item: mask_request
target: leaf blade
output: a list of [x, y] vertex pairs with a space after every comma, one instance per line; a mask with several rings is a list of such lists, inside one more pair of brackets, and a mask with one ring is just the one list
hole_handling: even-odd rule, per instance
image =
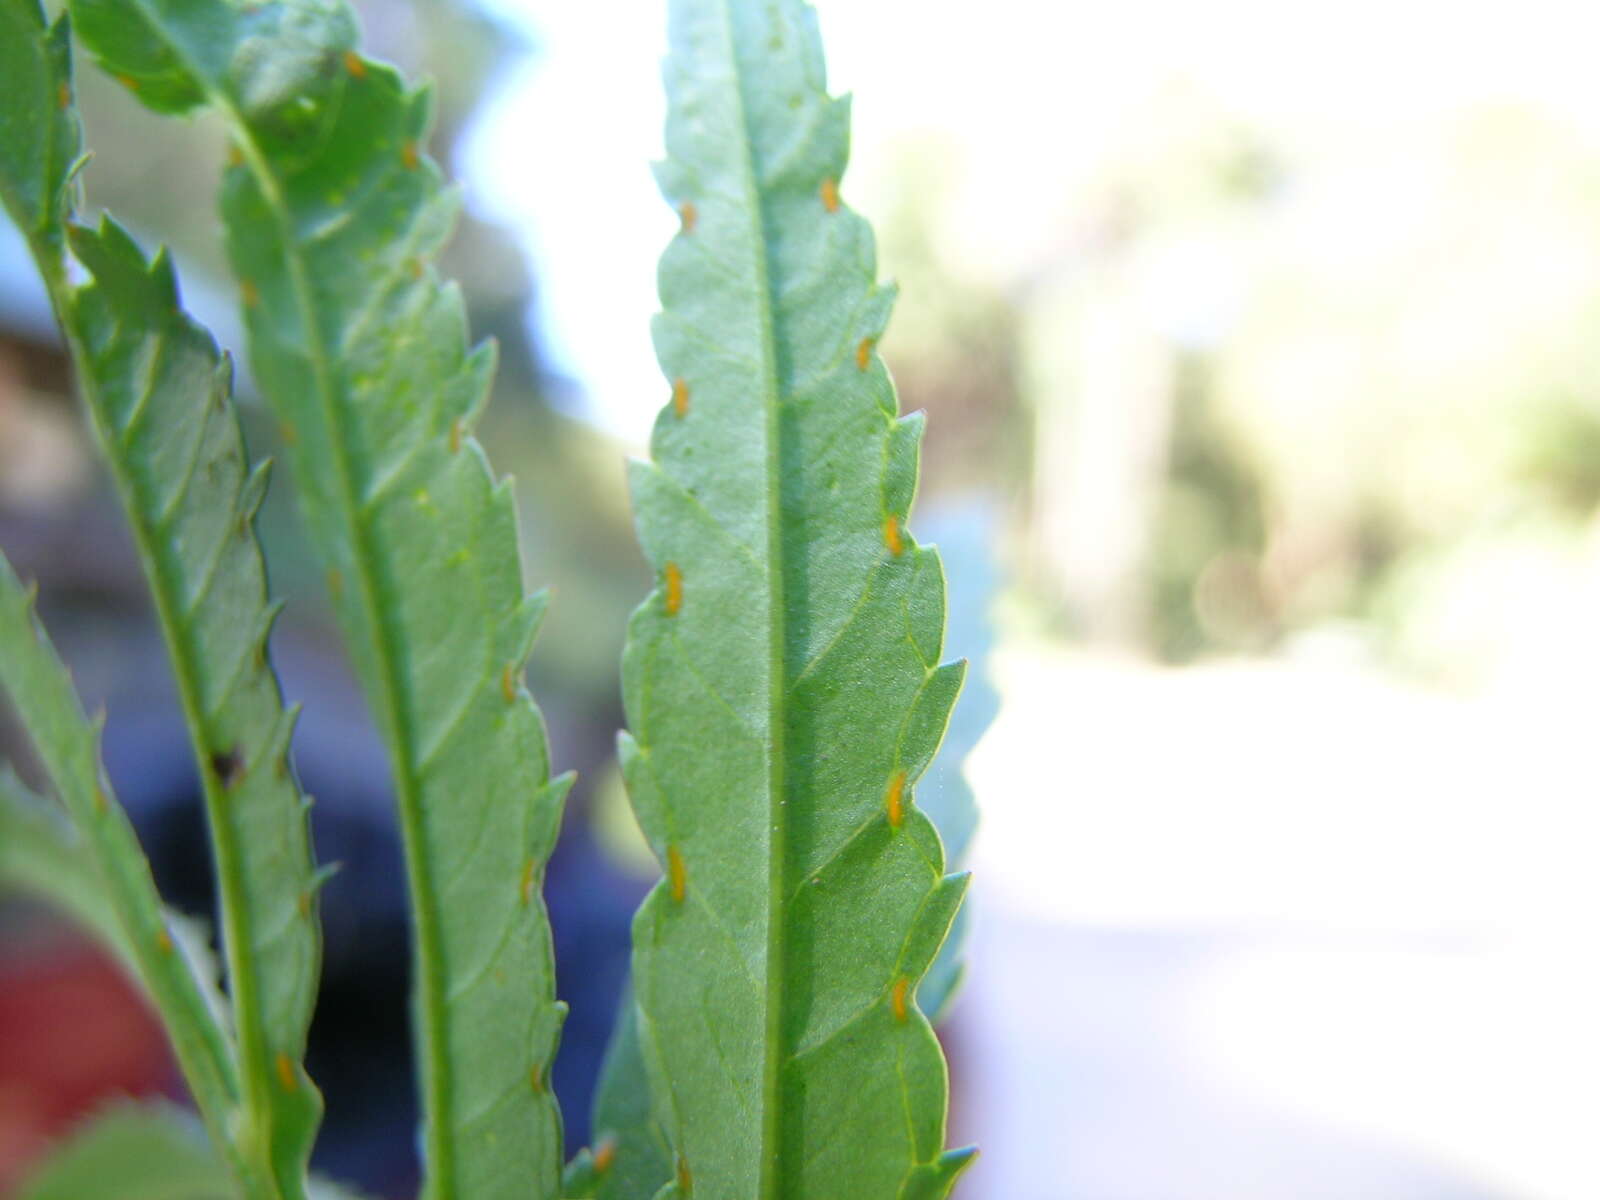
[[838, 200], [848, 141], [848, 103], [828, 98], [814, 16], [804, 3], [680, 0], [672, 3], [667, 158], [657, 176], [682, 225], [660, 261], [656, 353], [673, 392], [652, 436], [652, 462], [630, 470], [639, 536], [660, 583], [632, 618], [623, 663], [629, 729], [620, 752], [635, 811], [666, 875], [635, 918], [635, 985], [660, 1058], [661, 1115], [679, 1155], [680, 1190], [718, 1198], [826, 1195], [847, 1177], [854, 1196], [893, 1197], [940, 1168], [947, 1089], [943, 1058], [914, 996], [958, 906], [963, 880], [946, 879], [937, 831], [915, 805], [913, 786], [935, 752], [962, 678], [961, 664], [938, 666], [945, 614], [939, 561], [904, 528], [915, 484], [921, 418], [899, 418], [891, 384], [874, 352], [893, 294], [876, 283], [871, 230]]
[[122, 228], [105, 218], [98, 229], [70, 227], [69, 244], [93, 278], [64, 303], [83, 394], [134, 534], [171, 660], [201, 783], [217, 874], [224, 950], [249, 1118], [268, 1146], [278, 1187], [285, 1195], [302, 1195], [311, 1146], [322, 1111], [320, 1096], [302, 1065], [318, 980], [320, 943], [307, 812], [287, 759], [294, 715], [286, 710], [267, 656], [267, 638], [277, 610], [268, 602], [265, 565], [252, 523], [265, 485], [265, 465], [252, 473], [231, 398], [231, 367], [211, 338], [179, 306], [175, 276], [164, 252], [149, 261]]
[[[428, 266], [450, 229], [457, 203], [422, 150], [430, 114], [427, 93], [408, 90], [395, 70], [355, 54], [353, 20], [344, 4], [305, 0], [235, 9], [219, 0], [74, 0], [79, 26], [110, 70], [138, 80], [137, 96], [168, 112], [204, 98], [229, 124], [240, 159], [225, 175], [223, 205], [232, 263], [240, 280], [254, 372], [284, 425], [308, 528], [327, 569], [338, 615], [391, 760], [413, 900], [417, 1016], [428, 1196], [558, 1193], [561, 1163], [561, 1118], [546, 1083], [564, 1009], [554, 999], [552, 943], [539, 886], [569, 779], [551, 780], [543, 721], [519, 680], [544, 601], [525, 595], [509, 488], [493, 480], [471, 427], [486, 397], [493, 350], [468, 347], [461, 299]], [[160, 52], [119, 60], [129, 29]]]
[[[213, 856], [244, 1102], [243, 1125], [233, 1136], [247, 1158], [264, 1145], [277, 1193], [300, 1196], [322, 1099], [301, 1066], [316, 989], [320, 953], [307, 810], [286, 760], [292, 724], [267, 659], [266, 642], [275, 611], [268, 603], [265, 566], [252, 522], [265, 486], [264, 468], [252, 474], [231, 396], [231, 367], [209, 334], [183, 312], [171, 263], [163, 251], [149, 261], [127, 233], [107, 217], [96, 230], [72, 225], [71, 169], [81, 147], [64, 18], [47, 32], [34, 0], [0, 0], [0, 19], [15, 36], [4, 45], [6, 73], [23, 81], [0, 106], [7, 127], [20, 135], [0, 153], [0, 198], [24, 230], [65, 335], [86, 409], [128, 519], [169, 656], [204, 798]], [[64, 242], [92, 275], [89, 284], [73, 288], [63, 268]]]

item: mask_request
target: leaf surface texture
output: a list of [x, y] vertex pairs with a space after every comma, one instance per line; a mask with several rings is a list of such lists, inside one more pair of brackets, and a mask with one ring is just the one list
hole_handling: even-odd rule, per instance
[[[231, 1135], [240, 1157], [251, 1164], [251, 1186], [271, 1195], [299, 1196], [322, 1102], [300, 1064], [315, 996], [320, 951], [306, 809], [286, 760], [292, 724], [267, 661], [266, 641], [275, 611], [268, 603], [264, 564], [252, 522], [267, 482], [264, 468], [251, 473], [231, 396], [231, 368], [208, 333], [183, 313], [171, 264], [163, 251], [149, 262], [123, 229], [106, 218], [97, 231], [70, 225], [74, 169], [81, 147], [64, 19], [48, 30], [35, 0], [0, 0], [2, 74], [19, 82], [0, 102], [8, 138], [0, 152], [0, 196], [27, 239], [61, 322], [89, 415], [127, 514], [171, 659], [204, 794], [215, 861], [243, 1110]], [[92, 277], [82, 288], [68, 282], [62, 250], [67, 243]]]
[[457, 202], [424, 152], [430, 102], [390, 68], [356, 53], [354, 20], [345, 4], [303, 0], [236, 7], [221, 0], [73, 0], [74, 20], [104, 65], [156, 110], [177, 112], [207, 103], [224, 115], [237, 148], [224, 180], [223, 215], [246, 318], [254, 374], [281, 419], [308, 529], [326, 567], [331, 595], [391, 762], [407, 859], [416, 945], [415, 1004], [424, 1113], [425, 1192], [432, 1198], [557, 1195], [562, 1127], [547, 1081], [563, 1010], [554, 998], [553, 953], [540, 888], [568, 780], [550, 780], [544, 724], [520, 681], [544, 601], [524, 591], [510, 487], [494, 481], [471, 430], [494, 370], [491, 347], [469, 348], [460, 294], [437, 278], [430, 263], [452, 228]]
[[878, 285], [871, 229], [839, 200], [848, 142], [848, 102], [828, 97], [813, 11], [794, 0], [673, 0], [669, 25], [667, 156], [658, 178], [682, 225], [661, 259], [655, 346], [672, 394], [654, 429], [651, 464], [636, 464], [631, 479], [640, 537], [661, 582], [632, 619], [623, 666], [629, 729], [620, 749], [635, 812], [665, 871], [633, 926], [641, 1044], [678, 1162], [667, 1193], [731, 1200], [837, 1196], [844, 1180], [853, 1199], [944, 1195], [968, 1155], [943, 1151], [947, 1088], [944, 1058], [914, 997], [958, 907], [965, 880], [946, 876], [938, 834], [915, 804], [914, 785], [936, 750], [963, 675], [960, 664], [940, 666], [945, 591], [937, 554], [918, 545], [904, 526], [915, 483], [921, 417], [900, 417], [889, 376], [875, 353], [893, 295]]

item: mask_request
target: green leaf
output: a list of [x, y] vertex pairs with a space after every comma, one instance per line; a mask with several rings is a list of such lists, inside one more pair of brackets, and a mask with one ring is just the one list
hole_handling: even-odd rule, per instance
[[51, 262], [58, 274], [63, 245], [61, 221], [74, 164], [80, 154], [80, 133], [72, 96], [68, 26], [64, 18], [48, 28], [38, 0], [7, 0], [0, 4], [0, 78], [6, 81], [0, 93], [0, 200], [38, 256]]
[[813, 11], [794, 0], [673, 0], [666, 76], [670, 105], [660, 182], [683, 224], [661, 260], [655, 347], [674, 396], [655, 425], [651, 464], [635, 464], [631, 480], [641, 540], [662, 581], [632, 620], [624, 660], [624, 696], [633, 737], [622, 737], [622, 761], [639, 822], [666, 872], [634, 921], [634, 978], [667, 1129], [680, 1159], [676, 1189], [702, 1200], [838, 1195], [842, 1180], [858, 1200], [946, 1191], [966, 1159], [942, 1154], [948, 1089], [942, 1053], [914, 997], [959, 905], [965, 879], [946, 876], [937, 831], [915, 805], [913, 785], [934, 754], [962, 679], [961, 665], [940, 666], [945, 590], [938, 559], [904, 528], [915, 483], [921, 417], [900, 418], [888, 374], [874, 353], [893, 295], [877, 285], [870, 228], [838, 200], [848, 141], [848, 103], [828, 98]]
[[180, 930], [164, 910], [130, 822], [114, 798], [99, 761], [97, 725], [85, 720], [67, 674], [33, 613], [33, 591], [22, 587], [5, 558], [0, 557], [0, 678], [90, 856], [122, 929], [122, 941], [169, 1035], [178, 1060], [215, 1144], [229, 1148], [241, 1179], [255, 1174], [237, 1152], [232, 1139], [240, 1089], [232, 1046], [216, 1015], [222, 1004], [209, 979], [196, 966]]
[[25, 1182], [17, 1200], [237, 1200], [238, 1193], [228, 1172], [187, 1113], [166, 1106], [121, 1104], [95, 1115], [71, 1135]]
[[471, 431], [494, 369], [491, 348], [469, 350], [460, 295], [437, 279], [429, 264], [452, 227], [457, 202], [421, 149], [430, 117], [427, 94], [406, 89], [396, 71], [351, 52], [353, 24], [344, 5], [298, 0], [236, 8], [222, 0], [74, 0], [74, 21], [108, 71], [135, 82], [134, 94], [163, 111], [183, 109], [202, 96], [229, 124], [239, 158], [225, 177], [223, 205], [232, 260], [243, 294], [254, 374], [282, 420], [304, 512], [372, 710], [389, 749], [407, 858], [416, 943], [415, 1002], [425, 1117], [424, 1152], [429, 1196], [557, 1195], [561, 1163], [561, 1118], [546, 1083], [564, 1009], [555, 1001], [550, 936], [539, 888], [569, 780], [550, 780], [543, 721], [519, 682], [544, 601], [525, 596], [510, 488], [494, 481]]
[[244, 1145], [267, 1144], [277, 1185], [285, 1195], [300, 1195], [322, 1104], [301, 1063], [317, 989], [320, 948], [314, 901], [319, 882], [312, 866], [306, 810], [286, 758], [295, 714], [286, 712], [265, 646], [278, 607], [268, 604], [263, 560], [252, 523], [266, 484], [265, 464], [251, 472], [231, 399], [231, 367], [209, 335], [181, 311], [171, 264], [163, 251], [148, 263], [127, 233], [107, 219], [96, 231], [74, 226], [69, 233], [72, 250], [94, 279], [71, 297], [67, 324], [83, 392], [127, 512], [172, 660], [205, 798], [218, 884], [229, 984], [250, 1128], [237, 1135]]
[[[0, 20], [21, 26], [21, 45], [7, 45], [29, 89], [8, 93], [0, 108], [24, 133], [18, 145], [49, 148], [4, 156], [7, 207], [26, 230], [67, 339], [90, 418], [126, 511], [170, 656], [204, 794], [216, 872], [244, 1105], [242, 1123], [233, 1136], [244, 1159], [263, 1151], [271, 1162], [260, 1164], [273, 1194], [300, 1196], [322, 1101], [301, 1065], [317, 985], [319, 944], [306, 809], [286, 761], [292, 724], [267, 661], [266, 640], [276, 611], [267, 601], [265, 569], [252, 521], [266, 485], [265, 467], [251, 471], [231, 399], [231, 367], [207, 332], [183, 314], [171, 262], [163, 251], [149, 262], [126, 232], [107, 218], [98, 230], [70, 227], [70, 247], [94, 279], [74, 290], [61, 267], [59, 245], [70, 208], [69, 168], [80, 146], [62, 23], [46, 34], [34, 0], [0, 0]], [[12, 205], [13, 197], [48, 197], [53, 206]]]
[[133, 966], [131, 948], [125, 943], [122, 927], [106, 893], [87, 845], [58, 807], [32, 794], [10, 769], [0, 765], [0, 889], [13, 888], [30, 893], [51, 902], [85, 926], [126, 963]]
[[597, 1200], [629, 1200], [653, 1195], [673, 1173], [673, 1156], [654, 1109], [637, 1007], [630, 989], [619, 1007], [618, 1020], [602, 1066], [593, 1108], [594, 1146], [581, 1152], [568, 1170], [564, 1193], [568, 1198], [593, 1197]]

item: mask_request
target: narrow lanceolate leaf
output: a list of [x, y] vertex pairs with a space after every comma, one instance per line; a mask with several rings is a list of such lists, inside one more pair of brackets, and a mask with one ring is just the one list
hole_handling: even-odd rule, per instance
[[[218, 1019], [220, 999], [192, 959], [179, 931], [162, 908], [148, 866], [125, 814], [114, 798], [99, 761], [98, 728], [84, 717], [67, 674], [33, 614], [33, 592], [23, 587], [5, 560], [0, 557], [0, 684], [8, 693], [86, 849], [122, 929], [121, 940], [165, 1026], [186, 1079], [215, 1142], [227, 1148], [241, 1179], [254, 1176], [232, 1141], [240, 1096], [232, 1046]], [[271, 1194], [256, 1187], [251, 1196]]]
[[294, 714], [284, 709], [265, 645], [277, 607], [268, 604], [263, 561], [252, 523], [267, 482], [264, 465], [251, 473], [230, 395], [231, 368], [207, 333], [182, 314], [170, 262], [163, 253], [150, 263], [121, 228], [106, 220], [97, 231], [73, 227], [69, 242], [94, 281], [72, 296], [66, 322], [80, 372], [80, 385], [125, 505], [169, 650], [202, 782], [217, 876], [224, 951], [250, 1129], [239, 1138], [269, 1147], [272, 1172], [283, 1195], [299, 1195], [322, 1105], [301, 1064], [318, 982], [319, 940], [307, 810], [286, 761]]
[[61, 267], [62, 231], [71, 209], [70, 166], [80, 147], [62, 26], [47, 34], [33, 0], [0, 0], [5, 21], [26, 27], [0, 54], [17, 58], [29, 90], [8, 90], [0, 106], [20, 137], [0, 161], [7, 206], [26, 231], [66, 335], [89, 414], [124, 505], [171, 659], [207, 807], [244, 1105], [236, 1139], [244, 1156], [266, 1154], [261, 1167], [275, 1195], [299, 1196], [322, 1103], [301, 1064], [317, 983], [319, 945], [306, 807], [286, 762], [292, 723], [265, 655], [274, 609], [268, 604], [263, 560], [252, 523], [267, 482], [264, 468], [251, 472], [231, 399], [231, 368], [208, 333], [183, 313], [170, 260], [162, 252], [149, 262], [123, 229], [106, 219], [97, 230], [67, 226], [69, 246], [93, 279], [75, 290]]
[[899, 417], [891, 382], [874, 351], [893, 297], [876, 283], [871, 230], [839, 200], [848, 139], [848, 104], [827, 97], [813, 13], [797, 0], [673, 0], [666, 77], [670, 104], [661, 184], [682, 222], [660, 265], [656, 349], [672, 392], [652, 438], [653, 461], [631, 477], [641, 539], [661, 583], [633, 618], [623, 668], [629, 727], [621, 752], [636, 812], [666, 874], [636, 917], [634, 971], [647, 1061], [664, 1097], [663, 1120], [678, 1155], [671, 1192], [708, 1200], [850, 1195], [854, 1199], [944, 1196], [971, 1152], [944, 1152], [947, 1081], [941, 1051], [914, 997], [959, 904], [965, 880], [946, 876], [938, 834], [915, 804], [914, 784], [936, 749], [963, 675], [960, 664], [940, 666], [944, 586], [938, 559], [907, 532], [922, 421]]
[[408, 90], [395, 71], [353, 51], [354, 23], [343, 4], [312, 0], [237, 6], [223, 0], [74, 0], [73, 19], [104, 65], [155, 108], [169, 112], [209, 103], [230, 125], [236, 152], [224, 185], [224, 216], [249, 328], [253, 371], [281, 418], [307, 519], [373, 712], [389, 749], [405, 844], [415, 920], [417, 1022], [424, 1105], [427, 1188], [431, 1197], [555, 1196], [560, 1183], [560, 1116], [546, 1082], [563, 1011], [554, 999], [552, 950], [540, 887], [567, 781], [550, 781], [543, 723], [520, 681], [543, 601], [524, 595], [510, 487], [494, 481], [470, 429], [486, 396], [494, 355], [468, 346], [461, 298], [429, 266], [455, 219], [456, 201], [422, 150], [428, 123], [427, 94]]

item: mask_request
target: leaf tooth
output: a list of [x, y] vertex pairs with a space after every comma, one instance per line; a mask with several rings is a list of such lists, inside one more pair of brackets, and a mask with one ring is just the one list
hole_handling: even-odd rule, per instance
[[256, 674], [268, 667], [267, 644], [273, 626], [284, 605], [281, 600], [265, 604], [256, 619], [254, 632], [240, 642], [234, 657], [225, 668], [208, 674], [198, 682], [204, 702], [203, 719], [207, 730], [216, 727], [230, 710], [230, 699]]
[[[275, 716], [269, 733], [258, 752], [258, 764], [271, 764], [275, 771], [287, 771], [292, 740], [302, 710], [299, 704], [283, 707]], [[280, 603], [273, 606], [272, 616], [274, 619], [282, 607]], [[265, 638], [260, 644], [265, 647]]]
[[576, 779], [575, 771], [568, 771], [552, 779], [541, 788], [529, 806], [529, 823], [526, 835], [526, 852], [531, 860], [538, 860], [541, 877], [544, 867], [555, 846], [567, 797]]
[[527, 661], [548, 609], [551, 594], [549, 589], [544, 589], [523, 598], [501, 623], [495, 638], [495, 655], [497, 660], [511, 664], [513, 670], [520, 670]]
[[76, 182], [79, 176], [88, 165], [94, 155], [89, 151], [83, 151], [78, 154], [67, 167], [63, 180], [63, 194], [67, 193]]
[[457, 453], [463, 444], [474, 437], [478, 422], [489, 400], [499, 355], [498, 341], [490, 337], [479, 343], [466, 355], [457, 371], [438, 392], [439, 402], [436, 426], [447, 431], [452, 453]]
[[930, 892], [919, 909], [902, 949], [897, 969], [902, 978], [919, 981], [928, 970], [945, 938], [966, 893], [971, 874], [963, 873], [944, 876]]
[[915, 498], [920, 460], [920, 451], [926, 423], [925, 413], [916, 412], [896, 419], [891, 429], [886, 449], [883, 483], [883, 501], [886, 511], [904, 518], [911, 510]]
[[461, 414], [470, 427], [475, 424], [488, 402], [492, 383], [498, 369], [500, 354], [499, 340], [491, 336], [479, 342], [469, 353], [465, 361], [462, 374], [469, 378], [471, 402]]
[[147, 274], [150, 281], [155, 290], [155, 300], [162, 310], [177, 310], [180, 306], [179, 290], [175, 267], [168, 247], [164, 244], [159, 246], [150, 261]]
[[235, 505], [238, 519], [242, 526], [247, 526], [254, 520], [265, 497], [269, 483], [272, 466], [272, 459], [264, 458], [253, 467], [240, 489]]
[[[313, 908], [322, 890], [330, 880], [342, 870], [343, 864], [338, 861], [320, 865], [309, 874], [305, 885], [298, 894], [296, 907], [300, 918], [308, 920], [314, 919]], [[311, 799], [308, 795], [305, 799], [308, 807]]]
[[945, 577], [940, 556], [930, 548], [919, 548], [916, 553], [914, 571], [904, 609], [906, 628], [926, 668], [930, 670], [937, 668], [943, 648], [946, 611]]
[[642, 832], [664, 870], [666, 865], [668, 828], [665, 798], [652, 773], [646, 751], [627, 730], [618, 732], [617, 755], [629, 796]]
[[944, 1152], [932, 1163], [920, 1164], [912, 1169], [901, 1188], [898, 1200], [946, 1200], [958, 1178], [977, 1156], [977, 1148], [971, 1146]]
[[216, 367], [212, 374], [210, 398], [215, 409], [220, 412], [228, 409], [233, 397], [233, 359], [230, 352], [221, 351]]
[[553, 1019], [548, 1022], [547, 1036], [543, 1043], [535, 1046], [535, 1053], [539, 1061], [547, 1064], [553, 1061], [559, 1044], [560, 1034], [565, 1024], [570, 1011], [569, 1005], [565, 1001], [555, 999], [547, 1008]]

